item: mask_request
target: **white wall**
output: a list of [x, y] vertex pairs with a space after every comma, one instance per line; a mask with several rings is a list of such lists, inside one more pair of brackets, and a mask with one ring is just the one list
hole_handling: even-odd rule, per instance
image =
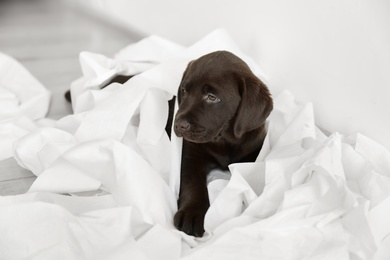
[[336, 131], [346, 134], [358, 131], [380, 142], [390, 148], [390, 0], [384, 0], [255, 0], [228, 1], [224, 0], [103, 0], [90, 0], [83, 3], [93, 5], [104, 14], [132, 28], [148, 34], [156, 34], [185, 45], [193, 43], [215, 28], [226, 27], [243, 50], [254, 57], [264, 70], [271, 92], [275, 95], [284, 89], [289, 89], [300, 101], [313, 101], [318, 125], [331, 132]]

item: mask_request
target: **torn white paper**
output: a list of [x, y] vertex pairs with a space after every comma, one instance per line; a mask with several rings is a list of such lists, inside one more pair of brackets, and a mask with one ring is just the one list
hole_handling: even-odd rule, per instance
[[0, 160], [6, 159], [12, 157], [13, 151], [13, 144], [16, 140], [35, 129], [35, 124], [31, 121], [42, 118], [46, 115], [49, 107], [50, 95], [46, 88], [19, 63], [11, 57], [0, 52], [0, 139]]

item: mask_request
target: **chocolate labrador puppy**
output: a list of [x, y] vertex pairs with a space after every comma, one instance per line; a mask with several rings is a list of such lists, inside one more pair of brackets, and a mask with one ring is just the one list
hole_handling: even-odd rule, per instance
[[262, 81], [254, 75], [245, 62], [230, 52], [224, 51], [218, 51], [206, 55], [189, 63], [184, 73], [178, 92], [178, 100], [179, 108], [174, 121], [174, 132], [179, 137], [183, 137], [183, 146], [181, 172], [180, 192], [178, 202], [178, 211], [174, 217], [174, 225], [180, 230], [190, 235], [202, 236], [204, 232], [204, 218], [209, 206], [209, 202], [206, 179], [209, 172], [214, 169], [227, 170], [229, 164], [240, 162], [254, 162], [262, 146], [266, 133], [264, 124], [273, 107], [272, 99], [268, 89]]

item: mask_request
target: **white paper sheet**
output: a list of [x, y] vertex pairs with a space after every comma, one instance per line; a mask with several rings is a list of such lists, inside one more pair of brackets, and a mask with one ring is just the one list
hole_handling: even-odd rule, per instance
[[[388, 259], [390, 239], [390, 152], [364, 135], [346, 136], [336, 133], [326, 136], [316, 127], [312, 104], [299, 104], [291, 93], [285, 92], [274, 98], [274, 110], [268, 120], [268, 133], [262, 150], [256, 162], [230, 165], [231, 179], [210, 178], [209, 188], [211, 206], [206, 215], [205, 223], [206, 235], [202, 238], [192, 238], [173, 228], [172, 218], [175, 213], [179, 179], [181, 140], [173, 135], [170, 142], [164, 130], [167, 114], [167, 101], [175, 94], [183, 72], [188, 61], [211, 51], [223, 49], [231, 51], [242, 57], [262, 79], [261, 72], [253, 61], [240, 52], [225, 30], [217, 30], [190, 47], [184, 48], [154, 36], [121, 50], [114, 59], [99, 54], [83, 53], [80, 58], [84, 76], [72, 85], [75, 113], [56, 122], [53, 126], [41, 127], [15, 142], [15, 157], [20, 165], [32, 171], [38, 177], [27, 194], [0, 197], [0, 259], [253, 259]], [[102, 90], [97, 87], [116, 73], [130, 74], [135, 71], [139, 74], [123, 85], [113, 84]], [[106, 195], [87, 197], [78, 195], [68, 196], [55, 194], [81, 194], [102, 189]]]

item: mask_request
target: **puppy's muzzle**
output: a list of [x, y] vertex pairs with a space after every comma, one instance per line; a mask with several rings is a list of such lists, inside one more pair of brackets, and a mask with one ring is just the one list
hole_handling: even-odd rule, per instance
[[177, 122], [176, 122], [174, 126], [175, 133], [179, 136], [181, 136], [190, 130], [191, 126], [189, 122], [186, 120], [181, 120]]
[[188, 121], [184, 119], [178, 119], [180, 120], [176, 120], [174, 127], [175, 134], [179, 137], [183, 137], [186, 140], [192, 142], [199, 143], [203, 143], [209, 141], [207, 137], [207, 131], [205, 128], [197, 126], [192, 124]]

